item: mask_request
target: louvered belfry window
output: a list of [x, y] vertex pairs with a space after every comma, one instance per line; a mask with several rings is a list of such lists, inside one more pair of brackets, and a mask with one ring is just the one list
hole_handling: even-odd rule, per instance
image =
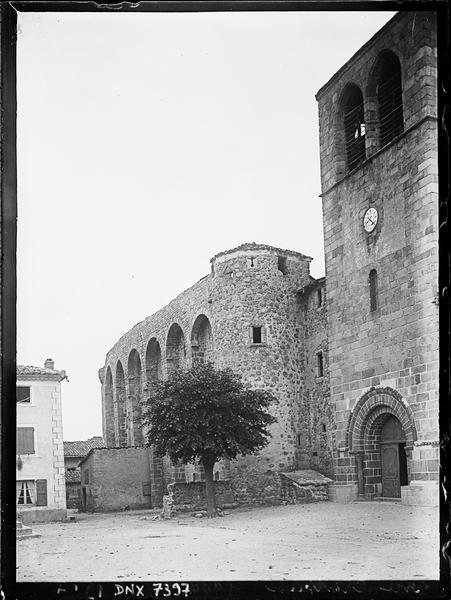
[[388, 143], [403, 131], [403, 116], [402, 95], [401, 72], [399, 60], [393, 53], [387, 53], [383, 58], [379, 77], [377, 83], [377, 95], [379, 118], [380, 143], [382, 147]]
[[344, 107], [344, 122], [345, 140], [347, 164], [349, 169], [352, 170], [365, 160], [366, 156], [365, 147], [365, 127], [364, 114], [363, 97], [361, 91], [357, 86], [353, 85], [348, 92]]

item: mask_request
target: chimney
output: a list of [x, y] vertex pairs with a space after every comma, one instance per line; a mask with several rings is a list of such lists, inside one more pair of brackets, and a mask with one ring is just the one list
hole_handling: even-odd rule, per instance
[[45, 360], [44, 366], [46, 369], [50, 369], [53, 370], [54, 368], [54, 363], [53, 359], [49, 358]]

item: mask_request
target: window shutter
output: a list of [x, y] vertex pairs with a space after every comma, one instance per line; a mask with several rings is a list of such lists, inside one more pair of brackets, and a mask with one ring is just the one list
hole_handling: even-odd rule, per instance
[[150, 496], [151, 494], [151, 483], [149, 482], [142, 482], [142, 494], [145, 496]]
[[43, 479], [39, 479], [41, 480], [36, 480], [36, 497], [37, 495], [36, 504], [38, 506], [47, 506], [47, 480]]
[[35, 454], [34, 439], [34, 428], [30, 427], [22, 427], [17, 429], [17, 434], [16, 438], [17, 452], [19, 454]]

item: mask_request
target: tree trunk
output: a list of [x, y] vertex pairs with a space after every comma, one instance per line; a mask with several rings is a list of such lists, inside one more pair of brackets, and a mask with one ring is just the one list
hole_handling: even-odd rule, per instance
[[214, 460], [208, 459], [204, 459], [202, 462], [205, 472], [206, 493], [207, 509], [207, 513], [208, 517], [216, 516], [216, 507], [214, 485], [213, 474]]

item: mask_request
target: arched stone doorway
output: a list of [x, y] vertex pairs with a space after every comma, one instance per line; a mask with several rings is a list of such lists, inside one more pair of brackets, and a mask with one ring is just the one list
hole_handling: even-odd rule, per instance
[[355, 456], [355, 467], [357, 472], [358, 492], [360, 496], [371, 497], [380, 496], [394, 498], [401, 498], [401, 486], [408, 485], [410, 478], [410, 462], [413, 444], [417, 437], [412, 412], [399, 393], [390, 388], [374, 388], [365, 394], [357, 403], [350, 417], [348, 428], [348, 445], [350, 453]]

